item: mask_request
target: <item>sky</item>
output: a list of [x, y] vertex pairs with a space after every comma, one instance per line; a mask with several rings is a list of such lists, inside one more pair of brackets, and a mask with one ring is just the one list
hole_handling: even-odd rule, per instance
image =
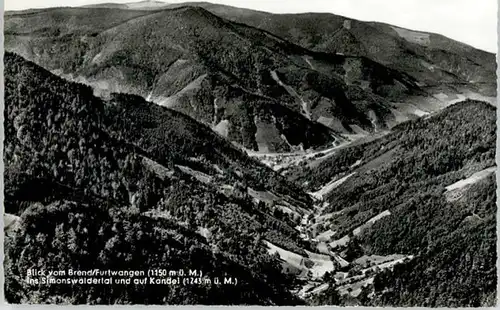
[[[415, 30], [438, 33], [481, 49], [493, 52], [497, 52], [497, 0], [211, 0], [209, 2], [278, 13], [327, 12], [361, 20], [382, 22]], [[79, 6], [87, 4], [107, 2], [126, 3], [134, 0], [5, 0], [5, 10], [14, 10], [60, 6]], [[164, 2], [174, 3], [187, 2], [182, 0], [172, 0]]]

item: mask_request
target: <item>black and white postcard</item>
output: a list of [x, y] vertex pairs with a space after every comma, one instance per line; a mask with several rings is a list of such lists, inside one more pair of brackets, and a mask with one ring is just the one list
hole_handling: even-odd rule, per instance
[[119, 305], [215, 305], [421, 307], [485, 307], [497, 304], [496, 157], [497, 36], [496, 29], [497, 4], [495, 0], [389, 0], [231, 1], [193, 2], [57, 0], [46, 1], [7, 0], [4, 15], [4, 116], [3, 120], [4, 296], [9, 304]]

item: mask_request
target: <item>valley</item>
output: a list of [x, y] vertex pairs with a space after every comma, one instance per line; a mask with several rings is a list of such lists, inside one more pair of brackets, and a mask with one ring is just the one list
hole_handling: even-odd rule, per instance
[[[296, 273], [306, 282], [296, 291], [302, 299], [313, 300], [324, 294], [331, 294], [331, 289], [336, 290], [342, 300], [357, 299], [362, 293], [372, 300], [377, 293], [374, 287], [374, 278], [385, 271], [393, 272], [395, 266], [410, 263], [415, 257], [423, 255], [419, 249], [413, 252], [403, 251], [394, 253], [383, 251], [384, 255], [372, 254], [367, 255], [363, 247], [359, 248], [359, 242], [365, 238], [364, 234], [379, 234], [375, 227], [378, 222], [390, 222], [400, 215], [394, 214], [388, 209], [382, 210], [377, 214], [372, 213], [372, 218], [364, 217], [364, 222], [354, 221], [345, 215], [352, 214], [359, 204], [357, 199], [353, 201], [353, 205], [343, 205], [339, 211], [332, 212], [330, 201], [335, 201], [333, 194], [336, 190], [353, 191], [353, 188], [341, 187], [357, 174], [361, 175], [372, 174], [397, 158], [402, 150], [394, 146], [387, 152], [367, 158], [352, 158], [345, 171], [326, 183], [316, 183], [316, 191], [309, 193], [315, 201], [313, 210], [304, 214], [300, 224], [296, 227], [304, 240], [315, 244], [315, 253], [322, 253], [322, 257], [333, 264], [314, 263], [310, 252], [304, 256], [288, 252], [271, 245], [269, 251], [276, 251], [283, 261], [283, 268], [288, 272]], [[311, 179], [315, 170], [322, 169], [326, 162], [333, 160], [342, 152], [348, 154], [351, 148], [368, 148], [372, 145], [386, 145], [391, 136], [398, 136], [398, 127], [392, 132], [385, 132], [377, 137], [372, 137], [363, 141], [353, 141], [321, 151], [307, 153], [283, 154], [250, 154], [286, 176], [300, 170], [304, 167], [309, 167], [306, 179]], [[449, 203], [455, 204], [469, 195], [467, 192], [471, 186], [486, 179], [490, 175], [496, 171], [496, 167], [490, 167], [481, 164], [469, 166], [464, 178], [454, 183], [450, 180], [444, 190], [444, 197], [439, 198]], [[413, 121], [417, 123], [428, 122], [437, 122], [447, 113], [457, 113], [448, 110], [468, 110], [467, 105], [477, 104], [488, 109], [485, 103], [464, 101], [455, 103], [443, 111], [434, 113]], [[339, 220], [350, 221], [356, 224], [347, 231], [342, 227], [339, 233], [335, 227]], [[466, 220], [483, 219], [473, 211], [470, 215], [466, 216]], [[351, 256], [352, 247], [358, 248], [358, 254]], [[399, 202], [392, 202], [388, 205], [400, 208]], [[315, 268], [320, 268], [325, 273], [318, 274]], [[304, 181], [304, 186], [308, 188], [308, 181]], [[280, 161], [271, 161], [278, 157]], [[309, 278], [303, 275], [309, 273]], [[480, 167], [486, 167], [483, 171]]]

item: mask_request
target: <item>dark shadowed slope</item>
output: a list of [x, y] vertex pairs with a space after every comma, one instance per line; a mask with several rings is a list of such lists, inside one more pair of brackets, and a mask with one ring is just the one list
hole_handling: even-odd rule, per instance
[[[20, 215], [20, 225], [6, 242], [7, 259], [6, 264], [7, 297], [10, 302], [32, 302], [85, 303], [89, 300], [96, 303], [271, 304], [294, 304], [298, 302], [287, 292], [292, 282], [280, 273], [278, 263], [267, 255], [264, 239], [299, 253], [304, 246], [293, 228], [297, 219], [280, 212], [280, 204], [301, 213], [310, 199], [273, 172], [248, 157], [210, 130], [184, 115], [126, 95], [116, 95], [107, 103], [93, 96], [90, 87], [68, 82], [15, 55], [7, 53], [5, 57], [6, 94], [5, 127], [5, 208], [7, 213]], [[206, 276], [237, 276], [241, 284], [233, 287], [205, 285], [195, 288], [186, 287], [173, 291], [166, 285], [150, 287], [133, 286], [113, 287], [73, 286], [69, 291], [67, 285], [44, 286], [37, 291], [24, 282], [27, 268], [50, 269], [146, 269], [155, 267], [171, 269], [188, 268], [202, 270]], [[273, 193], [274, 203], [257, 202], [254, 198], [256, 192]]]
[[[56, 35], [38, 36], [41, 25], [31, 22], [33, 17], [17, 15], [6, 20], [6, 47], [55, 72], [90, 84], [104, 93], [115, 91], [136, 94], [168, 107], [181, 111], [210, 126], [224, 136], [250, 149], [268, 151], [288, 151], [298, 147], [307, 148], [319, 146], [342, 140], [338, 133], [350, 133], [383, 129], [411, 116], [420, 113], [420, 109], [436, 109], [441, 102], [420, 89], [418, 82], [406, 74], [390, 69], [366, 58], [312, 52], [283, 40], [265, 31], [224, 20], [201, 8], [184, 7], [150, 13], [125, 22], [123, 17], [118, 18], [120, 25], [101, 31], [86, 30], [87, 25], [76, 24], [75, 31], [58, 22], [58, 14], [44, 15]], [[81, 9], [60, 13], [65, 16], [86, 14], [91, 15], [106, 9]], [[114, 10], [126, 14], [144, 14], [128, 10]], [[418, 102], [419, 108], [411, 107]]]

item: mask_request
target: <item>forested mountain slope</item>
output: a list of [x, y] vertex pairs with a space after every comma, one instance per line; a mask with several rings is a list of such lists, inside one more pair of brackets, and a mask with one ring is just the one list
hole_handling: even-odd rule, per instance
[[[301, 167], [289, 172], [289, 177], [305, 184], [322, 201], [320, 214], [312, 220], [309, 232], [318, 242], [318, 248], [326, 247], [343, 254], [348, 261], [354, 261], [364, 256], [401, 254], [414, 256], [411, 261], [375, 276], [371, 286], [372, 294], [359, 294], [355, 303], [368, 305], [427, 306], [476, 306], [494, 303], [496, 294], [496, 219], [495, 171], [496, 109], [487, 103], [475, 101], [466, 101], [452, 106], [431, 117], [408, 122], [397, 126], [393, 132], [378, 140], [342, 150], [309, 166]], [[319, 299], [319, 303], [329, 302], [328, 291]]]
[[[290, 279], [282, 275], [277, 261], [269, 256], [263, 240], [267, 240], [286, 248], [301, 252], [304, 247], [294, 227], [294, 218], [279, 211], [280, 203], [303, 213], [310, 199], [272, 171], [248, 157], [210, 130], [184, 115], [126, 95], [119, 95], [107, 102], [93, 96], [91, 87], [65, 81], [14, 54], [6, 53], [5, 58], [6, 95], [5, 126], [5, 212], [20, 216], [18, 228], [6, 239], [6, 295], [9, 302], [112, 303], [136, 303], [295, 304], [299, 302], [289, 293]], [[28, 268], [45, 269], [146, 269], [155, 267], [175, 270], [185, 268], [201, 269], [207, 276], [230, 276], [239, 278], [240, 284], [232, 287], [211, 285], [171, 288], [167, 285], [160, 286], [98, 287], [84, 285], [77, 288], [63, 285], [42, 286], [36, 291], [24, 281]], [[273, 192], [276, 198], [272, 205], [264, 202], [257, 204], [251, 195], [256, 191]]]
[[[223, 19], [201, 8], [192, 6], [150, 12], [100, 8], [49, 9], [37, 12], [9, 14], [6, 20], [6, 50], [14, 51], [56, 73], [91, 85], [103, 96], [111, 92], [123, 92], [135, 94], [187, 114], [210, 126], [222, 135], [249, 149], [267, 151], [288, 151], [300, 148], [308, 149], [342, 141], [341, 133], [347, 134], [384, 129], [419, 114], [421, 110], [436, 110], [444, 103], [418, 87], [419, 82], [405, 73], [390, 69], [365, 57], [349, 56], [313, 52], [288, 42], [265, 31]], [[106, 15], [106, 11], [116, 14], [123, 12], [123, 16]], [[47, 19], [48, 23], [38, 23], [42, 19]], [[88, 21], [84, 15], [94, 16]]]

